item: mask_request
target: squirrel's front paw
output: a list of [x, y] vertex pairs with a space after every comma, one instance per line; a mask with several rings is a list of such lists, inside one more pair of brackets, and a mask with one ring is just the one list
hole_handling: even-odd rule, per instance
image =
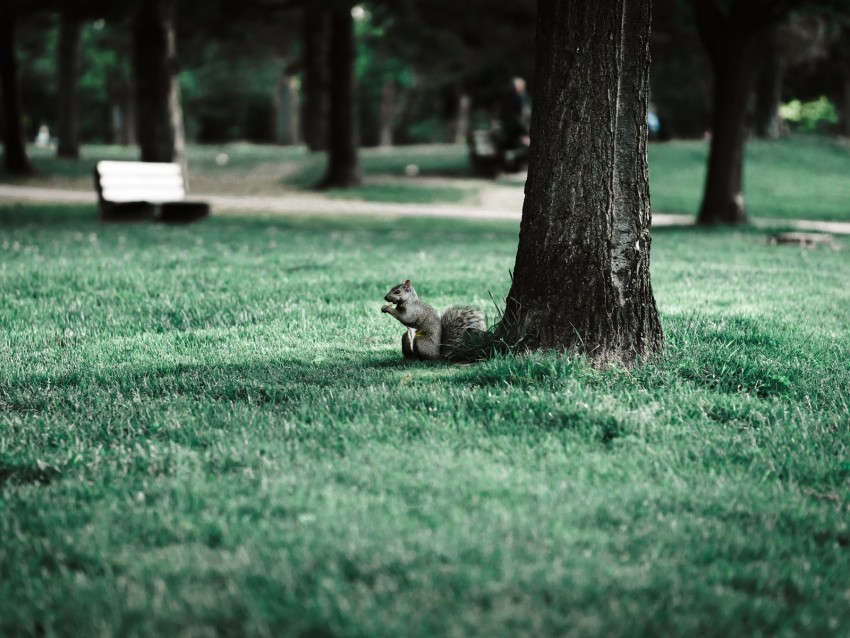
[[393, 307], [391, 303], [381, 307], [381, 312], [385, 313], [389, 312], [392, 307]]

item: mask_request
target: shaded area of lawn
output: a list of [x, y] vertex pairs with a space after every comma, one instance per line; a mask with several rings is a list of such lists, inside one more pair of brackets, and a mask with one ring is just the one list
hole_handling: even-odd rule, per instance
[[553, 354], [506, 358], [466, 367], [404, 363], [399, 349], [400, 326], [378, 312], [387, 287], [408, 276], [436, 307], [467, 301], [486, 308], [507, 290], [516, 244], [516, 225], [419, 221], [212, 219], [191, 227], [97, 225], [87, 208], [0, 207], [0, 600], [0, 635], [169, 635], [186, 632], [238, 635], [636, 635], [841, 634], [850, 629], [850, 532], [846, 520], [850, 495], [850, 352], [847, 241], [840, 252], [769, 246], [757, 231], [658, 230], [653, 235], [653, 281], [669, 345], [662, 358], [637, 370], [595, 371], [582, 360]]

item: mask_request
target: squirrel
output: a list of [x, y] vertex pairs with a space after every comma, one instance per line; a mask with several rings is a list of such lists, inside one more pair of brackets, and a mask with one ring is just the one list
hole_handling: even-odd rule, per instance
[[472, 335], [486, 330], [484, 315], [478, 310], [470, 306], [453, 306], [448, 308], [441, 317], [433, 307], [421, 301], [410, 281], [406, 279], [400, 284], [393, 287], [384, 298], [390, 303], [381, 308], [381, 312], [388, 313], [408, 328], [402, 337], [402, 351], [405, 358], [423, 360], [451, 359], [469, 340]]

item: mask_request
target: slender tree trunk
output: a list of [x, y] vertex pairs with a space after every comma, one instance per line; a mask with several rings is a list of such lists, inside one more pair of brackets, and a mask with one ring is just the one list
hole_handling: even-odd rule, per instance
[[462, 144], [466, 143], [466, 139], [469, 132], [470, 124], [471, 100], [470, 96], [466, 92], [461, 92], [458, 97], [457, 111], [454, 129], [454, 144]]
[[303, 106], [302, 116], [304, 141], [311, 152], [321, 151], [327, 149], [328, 95], [328, 47], [330, 39], [330, 19], [328, 11], [313, 0], [304, 7]]
[[[705, 187], [703, 199], [697, 220], [699, 224], [710, 225], [718, 223], [734, 224], [745, 221], [743, 189], [743, 158], [746, 135], [746, 115], [754, 64], [746, 60], [732, 58], [714, 64], [712, 132]], [[751, 52], [748, 57], [754, 57]]]
[[124, 121], [123, 144], [127, 146], [134, 146], [138, 144], [137, 130], [136, 101], [135, 81], [132, 72], [127, 79], [126, 83], [122, 85], [122, 100], [124, 116]]
[[118, 145], [129, 146], [136, 145], [136, 126], [134, 93], [129, 80], [121, 78], [113, 85], [111, 92], [112, 107], [113, 143]]
[[4, 121], [4, 164], [7, 171], [13, 174], [32, 174], [34, 170], [26, 152], [25, 134], [22, 123], [22, 114], [15, 47], [14, 30], [14, 16], [7, 12], [0, 10], [0, 88], [2, 88], [2, 101]]
[[763, 139], [778, 139], [781, 131], [781, 122], [779, 114], [783, 79], [783, 61], [776, 40], [775, 28], [765, 35], [763, 46], [761, 51], [756, 85], [755, 118], [754, 129], [757, 137]]
[[275, 143], [282, 145], [294, 145], [298, 143], [298, 116], [299, 112], [298, 105], [298, 92], [294, 79], [285, 72], [282, 72], [275, 91], [274, 102], [274, 117]]
[[843, 134], [848, 137], [850, 137], [850, 70], [845, 69], [842, 80], [842, 91], [843, 95], [842, 104], [842, 122]]
[[175, 0], [143, 0], [135, 19], [133, 27], [133, 70], [135, 90], [137, 138], [141, 149], [141, 161], [185, 163], [185, 145], [179, 84], [174, 21]]
[[354, 23], [348, 6], [333, 9], [331, 20], [331, 34], [330, 63], [331, 77], [328, 168], [324, 177], [318, 186], [322, 188], [332, 187], [345, 188], [358, 185], [362, 179], [358, 154], [358, 133], [356, 111], [355, 43]]
[[649, 279], [650, 231], [650, 206], [646, 157], [650, 18], [650, 0], [598, 0], [592, 3], [538, 0], [535, 70], [536, 103], [532, 118], [529, 170], [513, 282], [498, 332], [508, 339], [524, 339], [531, 347], [585, 352], [600, 364], [616, 361], [629, 365], [661, 348], [663, 338]]
[[697, 219], [698, 224], [704, 225], [741, 223], [746, 220], [743, 192], [743, 157], [747, 130], [746, 123], [748, 101], [758, 63], [758, 54], [762, 44], [761, 32], [768, 26], [767, 18], [758, 21], [754, 6], [740, 0], [732, 5], [728, 14], [722, 13], [713, 0], [695, 0], [695, 9], [699, 33], [710, 59], [713, 71], [713, 93], [712, 134], [703, 199]]
[[391, 81], [387, 81], [382, 85], [379, 118], [379, 146], [384, 147], [391, 147], [393, 144], [393, 132], [396, 110], [396, 98], [397, 96], [395, 84]]
[[110, 117], [111, 131], [110, 140], [112, 145], [123, 145], [124, 114], [119, 101], [113, 97], [113, 98], [110, 102]]
[[58, 49], [58, 104], [57, 131], [58, 141], [57, 157], [75, 159], [79, 157], [79, 101], [78, 88], [80, 68], [80, 53], [82, 22], [63, 13], [60, 22]]
[[132, 89], [125, 83], [116, 88], [116, 93], [112, 97], [112, 143], [124, 146], [136, 146], [136, 131], [135, 102]]

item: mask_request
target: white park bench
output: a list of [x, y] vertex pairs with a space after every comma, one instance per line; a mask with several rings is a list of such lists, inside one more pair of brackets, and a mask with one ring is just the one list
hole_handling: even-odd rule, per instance
[[94, 180], [98, 198], [100, 216], [103, 221], [131, 221], [154, 220], [166, 222], [192, 222], [207, 216], [210, 209], [206, 202], [186, 201], [184, 178], [181, 165], [174, 163], [165, 163], [122, 161], [99, 161], [95, 167]]

